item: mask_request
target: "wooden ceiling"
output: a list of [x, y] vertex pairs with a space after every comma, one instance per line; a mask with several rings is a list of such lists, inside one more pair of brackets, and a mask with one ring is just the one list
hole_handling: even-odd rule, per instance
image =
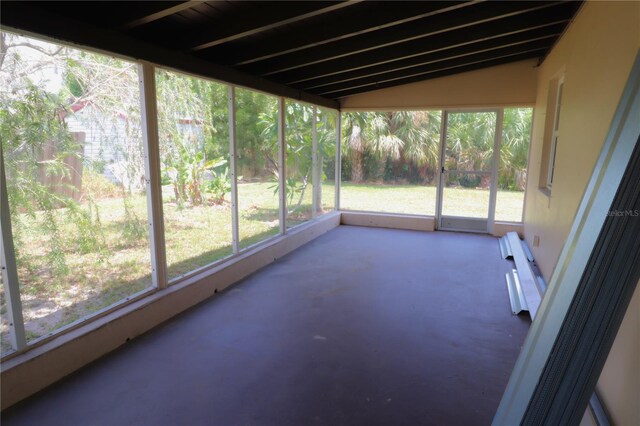
[[241, 1], [132, 2], [58, 1], [32, 2], [3, 0], [0, 4], [2, 26], [39, 34], [221, 79], [229, 82], [334, 107], [337, 100], [354, 94], [531, 58], [544, 58], [580, 7], [581, 1], [475, 1], [471, 2], [437, 1]]

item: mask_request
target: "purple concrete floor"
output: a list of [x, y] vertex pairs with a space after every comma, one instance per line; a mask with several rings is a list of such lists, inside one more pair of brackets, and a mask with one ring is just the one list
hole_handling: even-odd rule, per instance
[[2, 413], [2, 425], [441, 425], [488, 425], [491, 421], [530, 323], [528, 316], [522, 318], [511, 315], [504, 275], [513, 263], [501, 258], [497, 239], [483, 235], [438, 232], [430, 233], [342, 226], [281, 259], [216, 297], [203, 303], [32, 398]]

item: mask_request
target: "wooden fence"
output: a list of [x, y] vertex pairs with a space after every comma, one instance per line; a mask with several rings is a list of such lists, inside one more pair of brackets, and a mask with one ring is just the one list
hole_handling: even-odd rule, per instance
[[71, 135], [77, 145], [77, 151], [76, 155], [69, 155], [62, 160], [66, 168], [65, 174], [52, 174], [47, 172], [47, 162], [56, 158], [58, 154], [58, 142], [54, 140], [48, 141], [45, 145], [40, 157], [39, 179], [41, 183], [50, 188], [53, 193], [79, 201], [82, 196], [83, 155], [86, 135], [85, 132], [71, 132]]

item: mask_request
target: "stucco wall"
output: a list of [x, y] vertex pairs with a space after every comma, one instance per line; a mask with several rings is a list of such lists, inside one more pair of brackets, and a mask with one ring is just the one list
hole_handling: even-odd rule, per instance
[[360, 94], [345, 98], [341, 102], [341, 107], [344, 111], [355, 110], [368, 110], [437, 109], [448, 108], [533, 105], [536, 99], [536, 68], [537, 60], [528, 60], [454, 75]]
[[[604, 140], [609, 130], [610, 124], [640, 45], [640, 2], [593, 2], [585, 3], [569, 28], [539, 68], [525, 213], [525, 236], [546, 279], [551, 276]], [[639, 399], [640, 391], [638, 336], [640, 332], [638, 316], [640, 297], [637, 290], [598, 384], [599, 391], [616, 425], [640, 425]], [[539, 190], [540, 171], [543, 161], [543, 143], [545, 124], [547, 117], [547, 97], [550, 80], [564, 72], [564, 87], [553, 186], [550, 196]], [[534, 235], [541, 239], [538, 247], [533, 246]]]
[[[532, 247], [535, 257], [545, 277], [550, 277], [605, 138], [640, 44], [640, 2], [588, 2], [581, 10], [573, 23], [539, 69], [537, 95], [535, 108], [525, 213], [525, 233], [529, 245], [533, 246], [533, 236], [540, 236], [540, 247]], [[546, 115], [548, 86], [551, 79], [563, 71], [565, 76], [563, 99], [560, 120], [560, 135], [556, 153], [556, 167], [553, 190], [550, 197], [538, 189]]]

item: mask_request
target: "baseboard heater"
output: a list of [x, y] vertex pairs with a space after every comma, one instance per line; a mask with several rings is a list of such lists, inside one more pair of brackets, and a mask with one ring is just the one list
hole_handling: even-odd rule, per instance
[[540, 304], [543, 290], [540, 287], [540, 283], [530, 264], [533, 260], [533, 256], [527, 246], [525, 242], [521, 241], [516, 232], [509, 232], [499, 240], [500, 250], [504, 259], [512, 258], [514, 260], [516, 267], [506, 274], [506, 280], [512, 312], [517, 315], [523, 311], [528, 311], [533, 320]]

